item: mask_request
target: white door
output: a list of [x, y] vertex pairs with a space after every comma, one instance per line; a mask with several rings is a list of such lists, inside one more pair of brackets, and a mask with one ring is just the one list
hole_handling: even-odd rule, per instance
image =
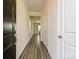
[[76, 59], [76, 24], [75, 26], [76, 22], [76, 13], [75, 8], [76, 10], [75, 6], [76, 8], [75, 4], [76, 6], [76, 0], [58, 0], [58, 36], [59, 40], [58, 38], [59, 42], [59, 59]]

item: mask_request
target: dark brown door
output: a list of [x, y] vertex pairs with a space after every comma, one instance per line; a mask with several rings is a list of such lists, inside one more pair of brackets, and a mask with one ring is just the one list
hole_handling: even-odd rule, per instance
[[16, 32], [15, 28], [16, 20], [16, 0], [3, 0], [3, 59], [16, 59], [16, 44], [15, 46], [16, 40], [16, 35], [15, 37]]

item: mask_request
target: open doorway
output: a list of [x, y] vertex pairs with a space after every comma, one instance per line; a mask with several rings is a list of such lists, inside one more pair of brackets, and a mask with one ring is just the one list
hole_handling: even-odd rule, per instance
[[34, 23], [33, 26], [33, 34], [38, 34], [40, 30], [40, 23]]

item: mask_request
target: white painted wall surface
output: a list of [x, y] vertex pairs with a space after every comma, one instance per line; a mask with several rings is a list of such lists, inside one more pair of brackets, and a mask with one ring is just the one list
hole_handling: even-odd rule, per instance
[[50, 0], [49, 2], [48, 0], [48, 5], [47, 6], [43, 11], [43, 13], [41, 19], [41, 27], [42, 25], [41, 32], [41, 38], [43, 39], [41, 39], [47, 47], [50, 54], [52, 58], [53, 59], [58, 59], [58, 38], [57, 40], [58, 32], [58, 26], [57, 28], [58, 24], [58, 1], [56, 0]]
[[16, 0], [16, 35], [17, 39], [16, 44], [16, 59], [18, 59], [21, 54], [23, 51], [31, 36], [31, 28], [29, 24], [29, 20], [30, 20], [28, 13], [27, 7], [25, 3], [24, 4], [24, 0]]
[[48, 8], [46, 8], [42, 11], [41, 20], [41, 39], [46, 46], [47, 48], [48, 46]]

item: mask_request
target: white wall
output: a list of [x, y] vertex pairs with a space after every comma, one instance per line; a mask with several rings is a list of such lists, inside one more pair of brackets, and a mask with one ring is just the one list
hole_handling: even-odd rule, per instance
[[57, 40], [58, 30], [57, 32], [58, 28], [57, 25], [58, 27], [58, 22], [57, 24], [58, 20], [57, 21], [58, 17], [58, 12], [57, 5], [58, 1], [56, 0], [50, 0], [49, 2], [48, 0], [48, 4], [47, 7], [43, 10], [41, 20], [42, 30], [41, 28], [41, 33], [42, 37], [41, 35], [42, 40], [47, 47], [50, 54], [52, 58], [53, 59], [57, 59], [58, 57], [58, 38]]
[[41, 39], [46, 46], [48, 47], [48, 8], [46, 8], [42, 11], [41, 20]]
[[48, 49], [50, 54], [52, 58], [53, 59], [58, 59], [58, 6], [57, 8], [58, 4], [58, 1], [56, 0], [52, 0], [49, 2], [48, 15], [48, 21], [49, 19], [48, 24]]
[[28, 14], [28, 10], [26, 4], [25, 5], [24, 0], [16, 0], [16, 35], [17, 39], [16, 44], [16, 59], [18, 59], [21, 54], [23, 51], [23, 50], [28, 42], [31, 36], [31, 28], [29, 24], [30, 22], [29, 23], [30, 19]]

